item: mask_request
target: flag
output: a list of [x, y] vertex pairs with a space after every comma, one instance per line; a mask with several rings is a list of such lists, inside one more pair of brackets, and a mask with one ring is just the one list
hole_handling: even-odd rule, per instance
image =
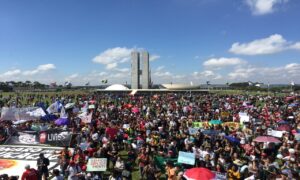
[[91, 85], [90, 84], [90, 82], [88, 82], [84, 85], [87, 86]]
[[291, 86], [295, 86], [295, 84], [293, 80], [291, 83]]
[[59, 112], [59, 111], [62, 106], [62, 104], [58, 101], [55, 102], [48, 107], [46, 111], [50, 114], [56, 113]]
[[68, 118], [68, 114], [66, 112], [64, 107], [62, 105], [61, 113], [60, 114], [60, 118], [66, 118], [67, 119]]
[[105, 84], [109, 82], [108, 81], [107, 79], [100, 81]]
[[207, 81], [206, 84], [209, 85], [210, 85], [210, 81]]

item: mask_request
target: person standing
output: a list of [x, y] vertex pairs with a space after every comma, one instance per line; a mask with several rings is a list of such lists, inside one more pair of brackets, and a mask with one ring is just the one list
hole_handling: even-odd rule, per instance
[[35, 169], [31, 168], [30, 169], [30, 165], [26, 165], [25, 168], [26, 169], [25, 172], [23, 172], [21, 179], [22, 180], [38, 180], [38, 173]]
[[37, 163], [38, 171], [40, 178], [38, 179], [41, 179], [46, 180], [49, 175], [48, 170], [49, 163], [49, 159], [44, 157], [44, 154], [42, 153], [40, 153], [38, 160], [37, 158]]
[[66, 170], [68, 175], [68, 180], [79, 180], [79, 178], [81, 175], [81, 170], [80, 166], [75, 163], [74, 161], [70, 161], [69, 165]]

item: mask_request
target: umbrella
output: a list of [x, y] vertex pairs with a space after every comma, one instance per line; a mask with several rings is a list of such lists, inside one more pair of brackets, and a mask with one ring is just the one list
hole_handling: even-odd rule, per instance
[[254, 139], [254, 141], [259, 142], [268, 142], [281, 143], [281, 141], [274, 137], [270, 136], [258, 136], [258, 137]]
[[240, 140], [234, 137], [230, 136], [224, 136], [225, 138], [231, 142], [236, 144], [240, 144]]
[[186, 170], [183, 176], [188, 180], [210, 180], [215, 178], [215, 174], [211, 171], [209, 169], [203, 168], [193, 168]]
[[60, 118], [56, 120], [55, 119], [55, 124], [60, 126], [67, 125], [69, 124], [69, 120], [66, 118]]
[[217, 125], [222, 124], [222, 121], [218, 120], [211, 120], [209, 123], [213, 125]]
[[291, 129], [291, 127], [287, 124], [281, 124], [283, 125], [278, 125], [280, 126], [276, 129], [279, 131], [290, 131]]

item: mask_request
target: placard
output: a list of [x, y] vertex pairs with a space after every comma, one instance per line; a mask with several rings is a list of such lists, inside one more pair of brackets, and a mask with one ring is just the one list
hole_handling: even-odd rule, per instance
[[90, 158], [88, 161], [87, 167], [87, 171], [89, 172], [93, 172], [98, 171], [98, 172], [102, 171], [106, 171], [107, 167], [107, 158]]
[[189, 127], [189, 133], [190, 135], [194, 135], [197, 134], [197, 133], [199, 129], [200, 128], [195, 128]]
[[187, 152], [179, 151], [178, 162], [179, 163], [187, 164], [191, 165], [195, 165], [195, 155], [196, 154]]

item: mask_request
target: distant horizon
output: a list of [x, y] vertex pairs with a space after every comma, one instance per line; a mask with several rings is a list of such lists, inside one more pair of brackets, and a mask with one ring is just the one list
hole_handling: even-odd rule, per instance
[[288, 84], [292, 82], [300, 84], [300, 23], [298, 23], [300, 16], [300, 1], [282, 0], [275, 1], [257, 0], [228, 0], [224, 1], [210, 0], [165, 0], [101, 1], [64, 0], [40, 1], [33, 0], [19, 1], [0, 1], [0, 81], [23, 81], [27, 80], [36, 81], [47, 84], [54, 82], [61, 84], [68, 81], [75, 85], [81, 85], [88, 82], [92, 85], [100, 84], [102, 79], [106, 79], [112, 84], [126, 82], [130, 83], [131, 61], [130, 55], [131, 51], [148, 51], [150, 55], [150, 61], [151, 77], [154, 82], [159, 84], [172, 82], [176, 83], [197, 82], [204, 84], [208, 81], [215, 84], [225, 84], [229, 82], [255, 81], [273, 84]]

